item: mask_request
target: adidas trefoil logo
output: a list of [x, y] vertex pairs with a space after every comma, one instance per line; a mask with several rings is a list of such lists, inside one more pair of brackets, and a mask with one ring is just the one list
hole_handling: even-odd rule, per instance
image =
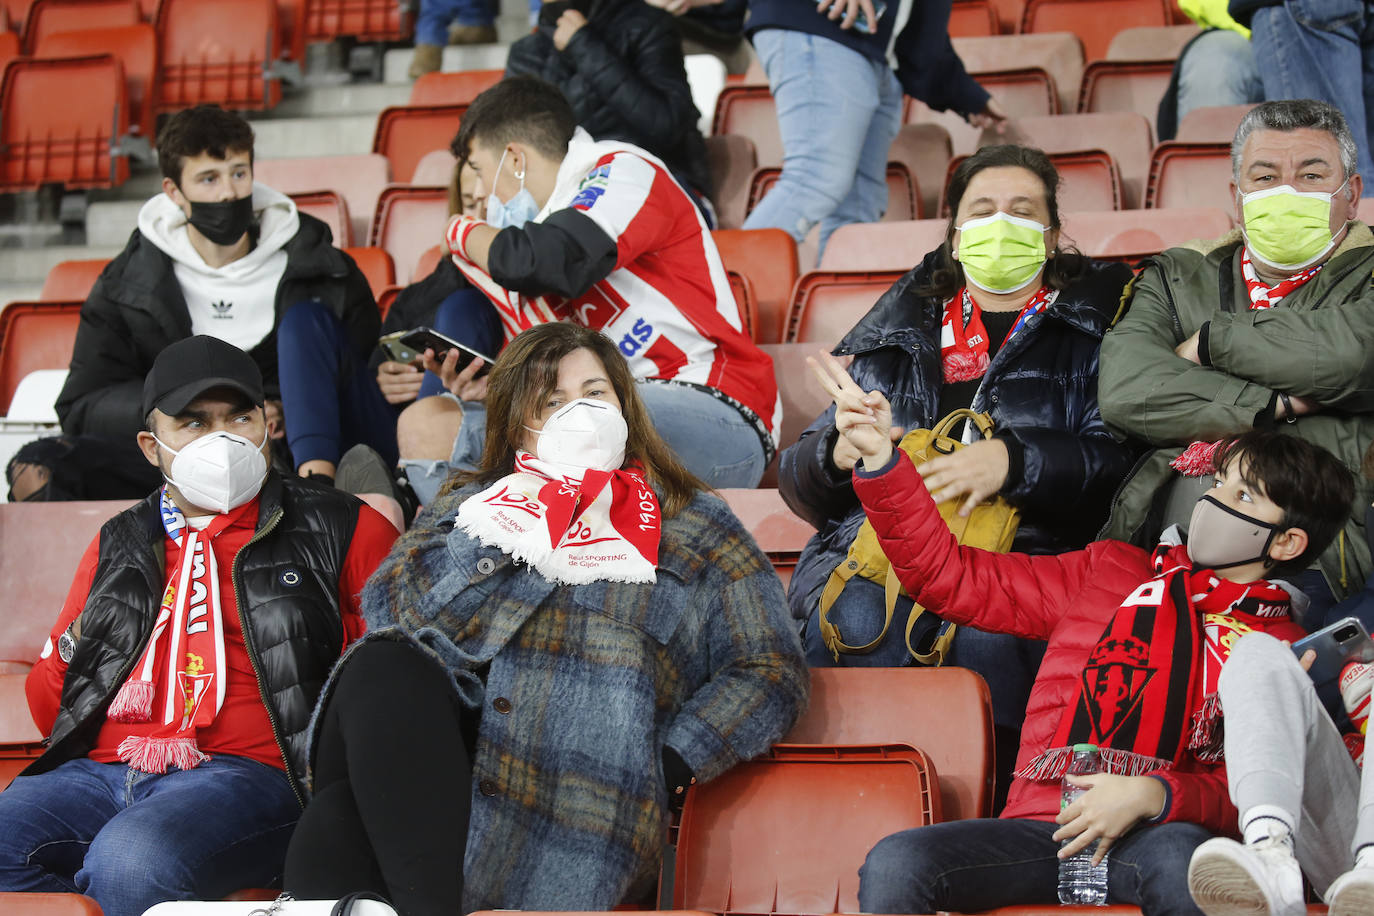
[[215, 319], [230, 319], [233, 317], [230, 313], [232, 309], [233, 303], [221, 300], [222, 301], [212, 302], [210, 306], [213, 311]]

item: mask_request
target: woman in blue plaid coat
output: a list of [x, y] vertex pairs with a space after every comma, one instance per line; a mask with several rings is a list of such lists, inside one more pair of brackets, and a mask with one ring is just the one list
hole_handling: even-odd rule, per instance
[[560, 322], [527, 330], [508, 345], [489, 374], [487, 438], [481, 468], [453, 479], [393, 550], [362, 594], [370, 635], [340, 662], [321, 701], [313, 734], [313, 797], [294, 836], [285, 885], [295, 896], [332, 897], [361, 889], [381, 893], [405, 916], [499, 908], [538, 910], [601, 909], [646, 899], [656, 882], [670, 807], [691, 783], [709, 780], [736, 763], [763, 753], [789, 729], [805, 707], [809, 679], [778, 577], [740, 521], [680, 465], [653, 430], [623, 358], [608, 337]]

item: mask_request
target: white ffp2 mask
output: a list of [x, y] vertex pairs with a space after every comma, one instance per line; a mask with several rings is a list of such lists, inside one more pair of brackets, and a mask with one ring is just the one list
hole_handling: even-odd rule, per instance
[[155, 436], [155, 441], [175, 457], [165, 478], [194, 506], [224, 513], [248, 502], [259, 493], [268, 468], [262, 452], [263, 442], [256, 445], [246, 438], [224, 431], [217, 431], [197, 438], [179, 450], [172, 449]]
[[615, 406], [599, 400], [581, 398], [569, 402], [551, 415], [539, 430], [530, 429], [538, 436], [536, 454], [541, 461], [573, 467], [605, 471], [618, 470], [624, 464], [628, 432], [628, 427], [620, 411]]

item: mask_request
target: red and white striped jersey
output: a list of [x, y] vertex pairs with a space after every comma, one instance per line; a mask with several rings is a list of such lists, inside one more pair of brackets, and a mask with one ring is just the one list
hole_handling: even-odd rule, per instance
[[[485, 271], [465, 259], [452, 223], [448, 241], [458, 267], [497, 307], [508, 339], [543, 321], [570, 320], [600, 331], [615, 340], [636, 378], [688, 382], [716, 389], [754, 415], [776, 444], [782, 411], [771, 361], [743, 331], [736, 303], [718, 252], [699, 210], [658, 159], [640, 148], [615, 141], [598, 142], [578, 128], [562, 163], [551, 198], [533, 222], [540, 223], [556, 212], [571, 209], [590, 219], [615, 244], [615, 263], [609, 273], [576, 298], [567, 299], [553, 293], [523, 294], [504, 288]], [[501, 234], [523, 230], [507, 227]]]

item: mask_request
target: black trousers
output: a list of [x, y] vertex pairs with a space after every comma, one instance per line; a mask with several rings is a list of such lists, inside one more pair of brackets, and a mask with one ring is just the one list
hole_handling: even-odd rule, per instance
[[411, 645], [377, 639], [358, 648], [346, 662], [321, 720], [314, 784], [315, 793], [300, 820], [288, 850], [284, 887], [299, 899], [336, 898], [355, 891], [370, 891], [388, 898], [403, 916], [456, 915], [460, 910], [471, 788], [470, 741], [475, 724], [461, 707], [443, 667]]

